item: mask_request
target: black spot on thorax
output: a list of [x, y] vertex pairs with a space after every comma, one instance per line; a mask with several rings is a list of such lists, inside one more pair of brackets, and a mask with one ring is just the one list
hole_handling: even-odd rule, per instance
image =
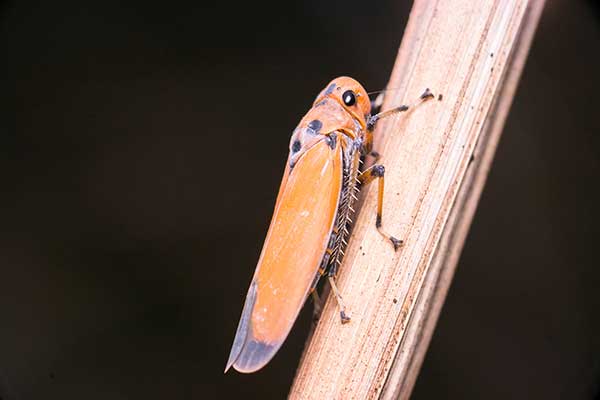
[[331, 149], [335, 149], [337, 141], [337, 134], [333, 133], [330, 135], [329, 135], [326, 137], [327, 143], [330, 147]]
[[336, 87], [336, 85], [337, 84], [334, 83], [330, 84], [328, 88], [326, 90], [324, 94], [327, 95], [331, 94]]
[[321, 121], [317, 119], [313, 120], [308, 124], [308, 129], [312, 130], [315, 133], [313, 134], [318, 134], [323, 125]]
[[299, 140], [295, 140], [292, 145], [292, 152], [296, 153], [297, 152], [301, 149], [301, 142]]

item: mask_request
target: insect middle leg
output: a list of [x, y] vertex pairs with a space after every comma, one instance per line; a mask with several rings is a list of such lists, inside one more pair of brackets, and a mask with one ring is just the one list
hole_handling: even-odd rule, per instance
[[378, 179], [378, 195], [377, 204], [376, 227], [381, 235], [391, 242], [396, 250], [403, 244], [403, 241], [392, 236], [385, 231], [382, 226], [382, 213], [383, 207], [384, 185], [384, 180], [385, 170], [384, 165], [376, 164], [366, 170], [359, 175], [359, 181], [363, 186], [371, 183], [374, 179]]
[[[377, 229], [386, 239], [390, 240], [396, 250], [403, 244], [402, 240], [397, 239], [389, 234], [383, 229], [382, 224], [383, 195], [384, 191], [384, 178], [385, 170], [383, 165], [375, 164], [363, 172], [359, 177], [360, 182], [365, 186], [377, 178], [378, 180], [378, 199], [376, 225]], [[365, 135], [365, 140], [361, 150], [363, 155], [370, 155], [374, 157], [376, 163], [381, 155], [373, 150], [373, 133], [376, 123], [380, 120], [398, 113], [407, 111], [413, 107], [413, 105], [402, 105], [370, 116], [368, 120]], [[417, 105], [435, 97], [427, 88], [419, 98]]]

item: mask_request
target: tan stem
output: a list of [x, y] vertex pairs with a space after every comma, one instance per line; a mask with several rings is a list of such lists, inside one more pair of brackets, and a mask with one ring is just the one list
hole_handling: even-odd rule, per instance
[[492, 160], [495, 150], [543, 5], [543, 0], [493, 0], [477, 2], [469, 0], [415, 0], [389, 86], [402, 89], [389, 93], [382, 108], [387, 109], [409, 102], [429, 87], [436, 97], [405, 115], [393, 116], [380, 123], [374, 135], [381, 158], [378, 162], [386, 166], [386, 183], [384, 203], [385, 224], [392, 235], [404, 240], [404, 246], [397, 253], [378, 233], [373, 223], [376, 204], [376, 188], [368, 188], [339, 273], [338, 285], [353, 320], [348, 324], [341, 325], [334, 298], [328, 298], [318, 325], [307, 346], [289, 396], [294, 399], [407, 398], [410, 394], [441, 308]]

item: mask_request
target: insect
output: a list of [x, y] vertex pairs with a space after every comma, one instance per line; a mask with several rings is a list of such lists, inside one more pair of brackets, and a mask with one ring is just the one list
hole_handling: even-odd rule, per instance
[[[225, 371], [232, 367], [243, 373], [255, 372], [267, 364], [279, 349], [290, 331], [309, 294], [313, 294], [320, 277], [326, 273], [339, 307], [341, 322], [346, 323], [350, 321], [335, 281], [338, 266], [342, 257], [357, 191], [374, 180], [378, 179], [378, 198], [375, 225], [382, 236], [396, 250], [402, 245], [402, 241], [388, 234], [382, 227], [382, 214], [385, 168], [377, 163], [360, 173], [361, 158], [369, 154], [379, 158], [373, 151], [373, 131], [377, 122], [385, 117], [408, 110], [409, 106], [403, 105], [378, 114], [371, 115], [371, 103], [367, 93], [360, 83], [350, 77], [339, 77], [330, 82], [319, 94], [310, 109], [293, 132], [289, 147], [289, 154], [268, 233], [248, 292]], [[434, 96], [427, 89], [420, 98], [422, 102]]]

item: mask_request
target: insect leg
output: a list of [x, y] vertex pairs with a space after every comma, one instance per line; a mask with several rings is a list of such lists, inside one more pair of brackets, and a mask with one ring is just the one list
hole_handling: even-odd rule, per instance
[[380, 109], [383, 103], [385, 95], [383, 91], [375, 98], [375, 99], [371, 101], [371, 112], [373, 113], [377, 113]]
[[373, 129], [365, 129], [364, 141], [360, 149], [362, 156], [370, 156], [374, 157], [374, 164], [379, 160], [380, 154], [373, 150]]
[[322, 276], [327, 269], [329, 283], [335, 295], [340, 311], [341, 321], [343, 325], [351, 320], [346, 313], [346, 309], [343, 300], [335, 283], [335, 278], [337, 271], [337, 266], [338, 260], [333, 260], [331, 257], [333, 254], [337, 238], [340, 233], [337, 227], [334, 227], [330, 237], [329, 243], [319, 269], [314, 285], [318, 282], [318, 277]]
[[332, 253], [334, 251], [330, 248], [327, 248], [326, 252], [322, 260], [317, 273], [314, 278], [311, 286], [310, 293], [312, 297], [314, 305], [313, 314], [313, 320], [316, 321], [319, 319], [322, 309], [322, 304], [320, 300], [319, 296], [317, 292], [317, 285], [320, 278], [324, 275]]
[[[385, 111], [370, 116], [367, 122], [367, 131], [373, 131], [377, 122], [381, 119], [395, 114], [401, 112], [407, 111], [413, 107], [412, 105], [401, 105]], [[419, 104], [434, 97], [434, 95], [427, 88], [419, 98]]]
[[311, 296], [313, 300], [314, 305], [313, 312], [313, 321], [317, 322], [320, 317], [322, 310], [322, 306], [320, 297], [317, 292], [316, 288], [311, 290]]
[[374, 158], [374, 159], [373, 163], [377, 163], [377, 162], [381, 156], [377, 151], [372, 150], [372, 151], [368, 154]]
[[384, 179], [385, 169], [383, 165], [376, 164], [366, 170], [359, 175], [359, 180], [363, 186], [371, 183], [374, 179], [378, 179], [378, 200], [377, 205], [376, 226], [381, 235], [383, 236], [391, 242], [396, 250], [402, 245], [403, 241], [396, 238], [387, 233], [382, 227], [382, 213], [383, 205], [384, 183]]
[[[367, 121], [364, 142], [361, 148], [361, 155], [371, 155], [374, 159], [374, 163], [377, 163], [380, 157], [379, 153], [373, 150], [373, 133], [376, 123], [380, 120], [400, 112], [404, 112], [407, 111], [413, 107], [412, 105], [401, 105], [386, 111], [377, 113], [370, 116]], [[419, 104], [434, 97], [434, 95], [427, 88], [419, 98]], [[382, 105], [377, 101], [382, 101], [379, 96], [372, 105], [373, 109], [377, 109]]]
[[330, 284], [333, 292], [336, 297], [337, 302], [340, 309], [340, 315], [342, 324], [344, 324], [350, 322], [350, 318], [346, 313], [346, 308], [343, 301], [342, 297], [336, 284], [333, 276], [329, 275], [328, 278]]

